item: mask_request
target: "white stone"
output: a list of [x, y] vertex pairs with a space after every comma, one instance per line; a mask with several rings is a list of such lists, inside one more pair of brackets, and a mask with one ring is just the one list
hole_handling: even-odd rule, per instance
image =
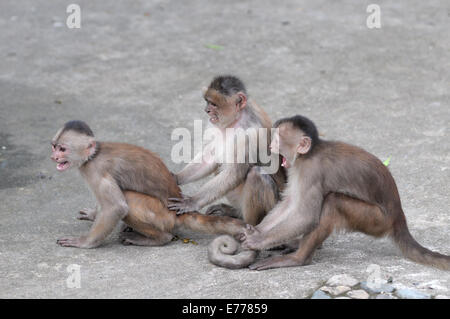
[[358, 284], [360, 282], [351, 276], [346, 274], [342, 274], [340, 275], [336, 275], [332, 277], [327, 281], [326, 285], [335, 287], [336, 286], [345, 286], [352, 287]]
[[369, 294], [365, 291], [361, 289], [359, 290], [354, 290], [347, 293], [348, 296], [354, 299], [369, 299]]
[[316, 290], [318, 291], [315, 291], [311, 298], [312, 299], [331, 299], [331, 297], [326, 294], [326, 293], [320, 290]]
[[351, 290], [351, 288], [346, 286], [339, 286], [333, 287], [325, 286], [319, 289], [330, 294], [333, 296], [337, 296], [345, 293]]
[[376, 299], [399, 299], [393, 295], [389, 293], [382, 293], [378, 295], [377, 294]]
[[450, 296], [442, 295], [439, 295], [435, 296], [435, 299], [450, 299]]
[[399, 289], [396, 291], [396, 295], [403, 299], [431, 299], [431, 297], [430, 295], [414, 289]]

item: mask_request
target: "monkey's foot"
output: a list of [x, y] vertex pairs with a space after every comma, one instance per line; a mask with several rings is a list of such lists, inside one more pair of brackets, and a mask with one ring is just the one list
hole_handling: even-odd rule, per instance
[[242, 242], [241, 246], [243, 249], [252, 250], [260, 250], [262, 249], [261, 245], [263, 238], [262, 234], [257, 230], [254, 226], [247, 224], [245, 229], [243, 233], [239, 235], [238, 234], [238, 239]]
[[293, 257], [292, 255], [283, 255], [279, 256], [276, 256], [267, 258], [250, 265], [248, 269], [255, 270], [263, 270], [275, 268], [288, 267], [298, 266], [305, 265], [306, 263]]
[[169, 210], [176, 211], [177, 211], [177, 215], [183, 214], [187, 212], [194, 212], [199, 210], [200, 208], [192, 197], [186, 197], [182, 198], [169, 198], [170, 202], [168, 206]]
[[58, 239], [57, 242], [60, 246], [67, 247], [87, 248], [92, 248], [88, 246], [87, 246], [83, 237], [79, 237], [81, 238], [66, 238]]
[[222, 204], [218, 204], [209, 206], [205, 212], [205, 215], [210, 215], [227, 216], [236, 217], [237, 213], [237, 211], [234, 207], [221, 203]]
[[134, 232], [128, 232], [126, 233], [121, 233], [120, 238], [122, 244], [125, 245], [149, 246], [161, 246], [171, 241], [173, 237], [173, 235], [169, 233], [161, 233], [157, 238], [152, 238], [146, 237], [138, 233]]
[[79, 211], [79, 215], [76, 219], [81, 220], [94, 221], [98, 210], [94, 209], [85, 208], [85, 209]]

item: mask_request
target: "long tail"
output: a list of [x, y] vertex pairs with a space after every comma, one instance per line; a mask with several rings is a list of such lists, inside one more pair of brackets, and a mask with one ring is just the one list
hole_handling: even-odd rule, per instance
[[450, 256], [444, 255], [430, 250], [422, 246], [413, 238], [408, 229], [406, 221], [403, 215], [394, 225], [393, 238], [399, 247], [405, 257], [413, 261], [418, 263], [435, 267], [444, 270], [450, 270]]
[[205, 215], [195, 212], [191, 212], [180, 215], [176, 217], [176, 222], [175, 226], [178, 228], [189, 229], [198, 232], [210, 234], [221, 234], [236, 235], [243, 232], [247, 223], [239, 219], [226, 216]]
[[233, 237], [226, 235], [215, 238], [209, 245], [208, 248], [208, 257], [210, 262], [218, 266], [233, 269], [245, 268], [246, 267], [253, 263], [257, 256], [257, 251], [248, 250], [240, 251], [240, 245]]

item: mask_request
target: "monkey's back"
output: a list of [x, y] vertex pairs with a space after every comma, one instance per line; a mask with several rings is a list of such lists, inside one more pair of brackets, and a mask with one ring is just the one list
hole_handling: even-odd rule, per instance
[[398, 190], [395, 182], [389, 170], [377, 157], [361, 148], [350, 144], [334, 141], [321, 141], [318, 145], [315, 153], [320, 154], [321, 164], [325, 172], [329, 177], [324, 180], [324, 185], [326, 189], [366, 201], [373, 204], [378, 204], [386, 213], [397, 211], [401, 206]]
[[106, 167], [102, 168], [111, 174], [122, 190], [134, 191], [150, 195], [159, 198], [163, 203], [167, 204], [168, 197], [181, 197], [181, 191], [177, 184], [175, 179], [171, 173], [158, 155], [144, 148], [134, 145], [125, 143], [105, 142], [100, 142], [97, 157], [104, 159], [101, 161]]

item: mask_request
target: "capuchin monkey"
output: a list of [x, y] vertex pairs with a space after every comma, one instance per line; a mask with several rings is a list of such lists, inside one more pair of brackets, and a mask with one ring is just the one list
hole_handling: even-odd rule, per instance
[[[257, 227], [248, 226], [245, 232], [240, 237], [242, 244], [241, 249], [260, 250], [267, 249], [302, 236], [297, 250], [293, 253], [267, 258], [250, 265], [250, 269], [259, 270], [282, 267], [298, 266], [310, 263], [315, 250], [330, 234], [334, 230], [358, 231], [375, 237], [388, 236], [398, 245], [404, 256], [416, 262], [450, 271], [450, 257], [429, 250], [420, 245], [410, 234], [395, 182], [387, 167], [376, 157], [360, 148], [340, 142], [320, 140], [315, 125], [308, 118], [298, 115], [277, 121], [274, 126], [278, 128], [278, 134], [274, 134], [270, 150], [283, 156], [283, 166], [288, 169], [288, 183], [282, 199]], [[225, 256], [221, 260], [220, 253], [217, 248], [221, 237], [216, 238], [215, 250], [209, 252], [213, 263], [226, 266], [230, 264], [238, 269], [237, 260], [234, 264], [229, 261], [234, 256]], [[246, 266], [255, 255], [247, 255], [242, 262]], [[227, 253], [222, 246], [221, 253]]]
[[238, 161], [222, 163], [218, 160], [215, 151], [223, 149], [227, 143], [236, 139], [236, 135], [226, 135], [227, 129], [257, 130], [263, 127], [266, 140], [261, 147], [259, 139], [255, 151], [259, 154], [262, 146], [265, 152], [269, 153], [268, 149], [272, 124], [270, 119], [266, 113], [248, 97], [246, 89], [242, 81], [233, 76], [217, 76], [210, 84], [203, 94], [206, 104], [205, 112], [209, 115], [211, 124], [222, 132], [225, 137], [226, 141], [215, 139], [205, 146], [203, 151], [196, 155], [193, 161], [183, 168], [176, 176], [178, 185], [183, 185], [197, 181], [215, 172], [214, 177], [203, 185], [193, 196], [185, 196], [181, 198], [169, 198], [169, 209], [177, 211], [181, 214], [191, 211], [197, 211], [216, 200], [225, 196], [232, 206], [222, 204], [210, 206], [206, 211], [207, 215], [211, 214], [224, 215], [243, 218], [246, 223], [253, 225], [258, 224], [262, 219], [275, 205], [284, 186], [286, 177], [283, 169], [276, 168], [276, 174], [262, 174], [260, 159], [256, 154], [257, 163], [250, 163], [249, 145], [248, 141], [236, 143], [236, 149], [245, 150], [245, 161], [240, 163]]
[[213, 216], [206, 216], [194, 212], [180, 216], [167, 209], [167, 197], [181, 197], [181, 191], [171, 173], [157, 155], [140, 147], [123, 143], [99, 142], [95, 140], [93, 132], [86, 123], [79, 121], [69, 121], [60, 129], [52, 140], [52, 154], [51, 159], [57, 163], [57, 171], [64, 171], [74, 167], [78, 168], [80, 172], [92, 190], [98, 202], [98, 209], [88, 209], [81, 211], [78, 219], [93, 221], [93, 225], [87, 235], [76, 238], [62, 238], [57, 240], [58, 244], [65, 247], [92, 248], [99, 246], [121, 220], [135, 231], [122, 233], [122, 243], [128, 245], [156, 246], [165, 244], [171, 241], [174, 233], [180, 229], [190, 229], [196, 231], [214, 234], [222, 233], [235, 235], [243, 231], [246, 225], [243, 221], [229, 217]]

